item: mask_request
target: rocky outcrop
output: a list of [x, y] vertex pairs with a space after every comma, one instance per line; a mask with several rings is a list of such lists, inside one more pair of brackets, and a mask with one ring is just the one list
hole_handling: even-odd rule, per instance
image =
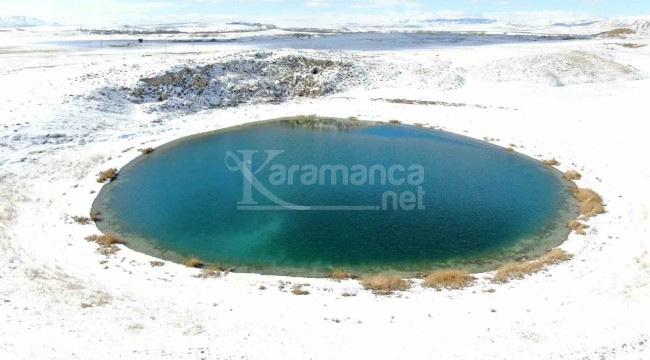
[[272, 53], [256, 53], [251, 56], [190, 68], [186, 67], [168, 71], [158, 76], [141, 78], [139, 82], [129, 93], [129, 101], [150, 104], [149, 108], [161, 110], [168, 109], [199, 110], [205, 108], [236, 106], [245, 103], [278, 103], [294, 97], [316, 97], [338, 92], [353, 83], [365, 71], [349, 62], [315, 58], [297, 55], [276, 56]]
[[464, 83], [464, 71], [445, 61], [437, 60], [411, 64], [384, 63], [380, 61], [365, 61], [353, 55], [340, 52], [307, 50], [298, 52], [294, 51], [276, 50], [272, 51], [252, 51], [223, 56], [222, 60], [204, 65], [172, 69], [156, 76], [143, 78], [130, 90], [128, 99], [135, 103], [144, 104], [145, 111], [198, 111], [210, 108], [229, 107], [252, 103], [281, 103], [290, 99], [303, 97], [314, 98], [334, 94], [356, 86], [362, 86], [368, 88], [390, 86], [396, 83], [404, 84], [414, 88], [436, 88], [446, 90], [461, 87]]

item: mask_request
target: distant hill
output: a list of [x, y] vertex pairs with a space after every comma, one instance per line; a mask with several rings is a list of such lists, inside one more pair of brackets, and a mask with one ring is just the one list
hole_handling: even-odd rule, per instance
[[395, 23], [373, 25], [351, 24], [352, 30], [378, 29], [382, 31], [391, 30], [444, 31], [461, 32], [465, 31], [499, 33], [526, 33], [558, 35], [593, 36], [591, 35], [620, 37], [635, 36], [650, 36], [650, 16], [635, 16], [606, 19], [601, 18], [561, 19], [524, 19], [511, 21], [486, 18], [437, 18], [420, 20], [410, 19], [405, 19]]
[[237, 21], [229, 23], [225, 24], [227, 25], [234, 25], [245, 26], [254, 28], [265, 29], [274, 29], [278, 28], [274, 25], [270, 24], [257, 23], [253, 23], [240, 21]]
[[637, 16], [633, 17], [624, 17], [600, 20], [596, 21], [580, 21], [565, 23], [554, 23], [549, 29], [555, 28], [558, 29], [565, 29], [574, 33], [578, 33], [610, 37], [637, 35], [644, 36], [650, 35], [650, 16]]
[[430, 19], [421, 21], [428, 24], [440, 23], [441, 24], [491, 24], [496, 22], [498, 20], [483, 18], [455, 18], [449, 19], [443, 18], [445, 19]]
[[588, 26], [594, 24], [598, 22], [598, 20], [586, 20], [588, 21], [570, 22], [565, 22], [553, 23], [552, 26], [563, 27], [568, 27], [570, 28], [575, 27]]
[[650, 16], [643, 16], [639, 17], [628, 17], [612, 19], [601, 21], [589, 26], [594, 27], [595, 33], [605, 32], [610, 31], [616, 29], [629, 29], [633, 31], [637, 34], [650, 34]]
[[16, 16], [4, 17], [0, 16], [0, 27], [29, 27], [47, 25], [52, 25], [40, 19], [31, 17], [21, 16]]

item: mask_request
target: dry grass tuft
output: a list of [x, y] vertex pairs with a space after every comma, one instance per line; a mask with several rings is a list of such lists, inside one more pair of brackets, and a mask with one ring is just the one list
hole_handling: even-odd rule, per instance
[[114, 254], [120, 250], [116, 245], [104, 245], [100, 247], [98, 251], [101, 255], [108, 256]]
[[545, 254], [534, 260], [522, 262], [514, 262], [505, 264], [497, 270], [494, 276], [494, 281], [499, 282], [506, 282], [512, 279], [520, 279], [527, 275], [537, 272], [545, 268], [546, 266], [556, 264], [560, 262], [566, 261], [572, 258], [572, 255], [563, 250], [555, 247]]
[[639, 48], [647, 46], [646, 44], [639, 44], [629, 43], [625, 43], [621, 45], [626, 48], [633, 48], [631, 49]]
[[219, 263], [215, 263], [211, 265], [202, 270], [202, 272], [201, 277], [205, 278], [209, 278], [220, 277], [222, 274], [222, 271], [224, 271], [223, 274], [227, 275], [230, 270], [227, 268], [222, 267]]
[[86, 237], [85, 236], [85, 240], [89, 241], [90, 242], [96, 242], [99, 237], [98, 235], [90, 235]]
[[78, 224], [85, 225], [89, 224], [91, 221], [91, 219], [87, 217], [81, 216], [72, 216], [71, 218], [74, 222]]
[[372, 290], [379, 294], [389, 294], [395, 291], [404, 291], [409, 289], [411, 285], [411, 282], [403, 279], [401, 277], [394, 275], [379, 274], [375, 275], [362, 276], [361, 283], [364, 288]]
[[573, 256], [564, 250], [557, 248], [553, 248], [545, 254], [537, 259], [547, 265], [553, 265], [562, 262], [570, 260]]
[[96, 243], [102, 246], [107, 246], [119, 244], [123, 244], [124, 242], [123, 240], [119, 238], [112, 234], [101, 234], [96, 241]]
[[94, 221], [92, 222], [97, 222], [101, 221], [101, 213], [98, 211], [92, 211], [90, 214], [90, 220]]
[[99, 245], [98, 252], [103, 255], [108, 256], [114, 254], [121, 249], [115, 245], [125, 243], [120, 239], [113, 235], [109, 234], [103, 234], [101, 235], [91, 235], [86, 237], [85, 239], [90, 242], [93, 242]]
[[202, 270], [200, 274], [196, 276], [196, 277], [204, 279], [213, 278], [217, 278], [221, 276], [221, 271], [217, 269], [216, 269], [207, 268]]
[[350, 273], [345, 269], [341, 268], [340, 268], [333, 270], [330, 276], [332, 279], [341, 280], [354, 278], [354, 275]]
[[101, 246], [107, 246], [119, 244], [123, 244], [125, 242], [113, 234], [102, 234], [100, 235], [91, 235], [85, 238], [87, 241], [91, 241], [96, 243]]
[[153, 267], [160, 267], [165, 265], [165, 261], [155, 260], [154, 261], [150, 261], [150, 266]]
[[185, 260], [183, 264], [188, 267], [197, 268], [201, 268], [205, 265], [204, 264], [199, 258], [195, 257], [190, 257]]
[[100, 172], [98, 178], [97, 177], [97, 182], [102, 183], [107, 181], [110, 182], [114, 180], [117, 176], [118, 172], [116, 168], [112, 168]]
[[569, 228], [576, 232], [577, 234], [582, 235], [586, 235], [586, 230], [589, 226], [580, 222], [579, 221], [574, 219], [575, 220], [572, 220], [568, 221], [567, 226]]
[[278, 283], [278, 288], [280, 291], [284, 291], [285, 287], [287, 283], [283, 282], [285, 281], [279, 280]]
[[497, 271], [494, 276], [494, 280], [498, 282], [506, 282], [511, 279], [522, 279], [525, 275], [534, 273], [542, 269], [543, 265], [539, 262], [535, 261], [529, 261], [527, 262], [513, 262], [502, 265]]
[[581, 178], [581, 174], [578, 172], [574, 170], [569, 170], [564, 173], [564, 179], [569, 180], [567, 181], [580, 180]]
[[389, 119], [389, 124], [401, 124], [401, 121], [400, 120], [392, 119], [390, 121]]
[[561, 163], [554, 158], [552, 159], [543, 160], [542, 163], [548, 166], [557, 166]]
[[506, 150], [508, 152], [514, 152], [514, 151], [513, 147], [507, 147]]
[[145, 148], [138, 150], [143, 154], [150, 154], [155, 151], [154, 150], [152, 147], [149, 147]]
[[585, 220], [596, 215], [605, 213], [605, 207], [604, 202], [602, 198], [599, 194], [594, 191], [590, 189], [585, 189], [576, 187], [572, 189], [573, 195], [579, 202], [579, 206], [580, 212]]
[[446, 270], [427, 274], [421, 285], [424, 287], [429, 287], [439, 289], [443, 288], [454, 289], [461, 289], [470, 286], [475, 282], [475, 278], [466, 271], [458, 270]]
[[311, 293], [307, 290], [304, 290], [303, 287], [305, 285], [301, 284], [295, 284], [292, 289], [292, 293], [295, 295], [307, 295]]

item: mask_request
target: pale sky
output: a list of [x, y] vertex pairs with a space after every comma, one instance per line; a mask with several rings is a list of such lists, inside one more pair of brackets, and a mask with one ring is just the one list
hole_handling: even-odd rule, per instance
[[467, 17], [484, 17], [510, 21], [534, 19], [570, 20], [598, 17], [612, 17], [650, 14], [650, 0], [634, 0], [628, 1], [606, 0], [464, 0], [457, 1], [439, 0], [188, 0], [184, 1], [168, 0], [20, 0], [0, 0], [0, 16], [29, 16], [71, 25], [154, 24], [158, 23], [248, 21], [270, 23], [282, 25], [316, 25], [339, 24], [350, 22], [381, 22], [411, 19]]

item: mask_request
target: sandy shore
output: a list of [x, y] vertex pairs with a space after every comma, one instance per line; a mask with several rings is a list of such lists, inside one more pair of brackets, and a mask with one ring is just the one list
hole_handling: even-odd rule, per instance
[[[650, 87], [650, 47], [630, 49], [616, 44], [620, 40], [592, 40], [555, 43], [519, 43], [425, 49], [348, 52], [358, 59], [404, 68], [412, 83], [369, 82], [326, 97], [291, 100], [281, 104], [251, 104], [171, 116], [145, 112], [141, 106], [115, 99], [109, 102], [92, 94], [103, 85], [134, 84], [139, 78], [162, 72], [179, 63], [210, 61], [215, 52], [163, 54], [156, 51], [132, 53], [104, 50], [1, 54], [0, 186], [0, 357], [9, 359], [36, 358], [304, 358], [477, 358], [618, 358], [642, 359], [650, 355], [650, 329], [644, 316], [650, 300], [649, 174], [644, 155], [648, 153], [644, 119]], [[98, 232], [94, 225], [76, 225], [69, 216], [86, 215], [100, 186], [95, 180], [98, 170], [122, 166], [139, 154], [137, 148], [154, 147], [180, 137], [257, 120], [304, 114], [424, 123], [475, 138], [494, 137], [496, 143], [539, 159], [558, 158], [560, 170], [577, 169], [584, 175], [578, 186], [594, 189], [604, 196], [608, 213], [590, 219], [586, 237], [574, 234], [561, 247], [574, 255], [574, 259], [520, 280], [495, 285], [491, 273], [478, 274], [476, 286], [460, 291], [423, 289], [415, 283], [411, 290], [381, 297], [364, 290], [357, 281], [291, 278], [232, 273], [217, 279], [196, 279], [199, 271], [171, 263], [151, 268], [151, 257], [123, 248], [114, 256], [104, 257], [84, 237]], [[594, 69], [576, 77], [561, 61], [555, 74], [566, 86], [522, 79], [546, 79], [543, 71], [515, 60], [544, 58], [575, 51], [586, 52], [639, 71], [633, 80], [615, 66]], [[442, 60], [463, 69], [464, 87], [444, 90], [408, 72], [408, 66]], [[376, 98], [436, 101], [484, 105], [480, 107], [404, 104], [380, 101]], [[279, 281], [308, 284], [309, 296], [294, 296], [288, 287], [280, 291]], [[219, 53], [241, 51], [235, 45], [219, 48]], [[501, 70], [501, 76], [487, 76]]]

